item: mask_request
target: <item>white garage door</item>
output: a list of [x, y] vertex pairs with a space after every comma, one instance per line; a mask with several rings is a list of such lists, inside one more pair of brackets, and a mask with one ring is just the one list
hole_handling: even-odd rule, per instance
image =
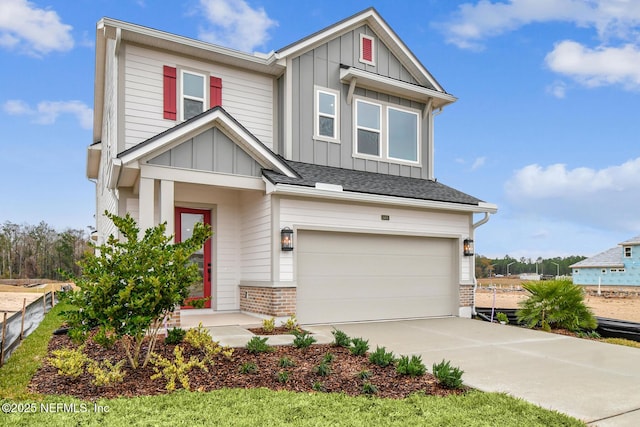
[[449, 239], [386, 235], [311, 231], [299, 230], [297, 238], [297, 318], [302, 323], [325, 323], [458, 315], [458, 288], [454, 281], [455, 273], [454, 262], [455, 240]]

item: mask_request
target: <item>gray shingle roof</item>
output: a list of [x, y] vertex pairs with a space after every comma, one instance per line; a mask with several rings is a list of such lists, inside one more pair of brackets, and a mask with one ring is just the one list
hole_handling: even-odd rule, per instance
[[619, 244], [620, 245], [629, 246], [636, 245], [640, 245], [640, 236], [636, 236], [636, 237], [630, 239]]
[[369, 172], [345, 169], [290, 161], [286, 161], [300, 176], [300, 178], [291, 178], [269, 170], [263, 170], [263, 174], [272, 184], [286, 184], [310, 187], [315, 187], [316, 183], [323, 183], [343, 186], [343, 191], [350, 192], [372, 194], [426, 200], [473, 205], [477, 205], [483, 201], [435, 181]]
[[571, 264], [571, 268], [598, 267], [625, 267], [622, 258], [622, 248], [616, 247], [581, 261], [572, 265]]

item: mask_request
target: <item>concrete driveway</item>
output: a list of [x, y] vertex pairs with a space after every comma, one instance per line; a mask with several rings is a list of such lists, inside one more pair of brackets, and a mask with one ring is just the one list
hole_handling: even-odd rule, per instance
[[464, 370], [463, 380], [467, 385], [485, 391], [505, 392], [545, 408], [559, 411], [582, 420], [594, 426], [640, 426], [640, 350], [636, 349], [480, 321], [460, 318], [434, 319], [360, 323], [304, 327], [310, 331], [326, 337], [334, 327], [343, 330], [350, 336], [368, 338], [372, 350], [377, 345], [383, 346], [397, 354], [407, 355], [420, 354], [430, 372], [432, 363], [445, 359]]

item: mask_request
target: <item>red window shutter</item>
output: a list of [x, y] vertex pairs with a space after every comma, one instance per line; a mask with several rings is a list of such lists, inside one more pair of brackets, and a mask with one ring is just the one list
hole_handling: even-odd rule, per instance
[[222, 82], [221, 78], [210, 76], [210, 108], [222, 105]]
[[372, 62], [373, 60], [373, 52], [372, 48], [373, 40], [368, 38], [363, 37], [362, 40], [362, 58], [363, 60]]
[[163, 66], [163, 102], [164, 114], [163, 116], [165, 119], [176, 120], [177, 116], [177, 96], [176, 77], [177, 75], [175, 67]]

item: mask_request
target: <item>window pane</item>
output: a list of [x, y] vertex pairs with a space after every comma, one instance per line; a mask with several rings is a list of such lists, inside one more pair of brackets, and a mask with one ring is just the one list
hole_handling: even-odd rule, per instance
[[417, 115], [389, 108], [388, 112], [389, 142], [389, 157], [412, 161], [417, 161]]
[[[200, 275], [200, 279], [189, 287], [189, 297], [196, 298], [204, 297], [204, 249], [201, 248], [189, 257], [189, 263], [194, 263], [198, 266], [198, 270]], [[199, 222], [204, 222], [204, 217], [202, 214], [186, 213], [182, 212], [181, 214], [181, 240], [183, 241], [192, 237], [195, 224]]]
[[319, 116], [319, 132], [320, 136], [324, 136], [333, 138], [335, 137], [334, 132], [334, 118]]
[[362, 102], [357, 102], [357, 125], [360, 126], [375, 129], [380, 129], [380, 106], [366, 103]]
[[358, 139], [357, 144], [357, 149], [358, 153], [365, 154], [374, 155], [379, 156], [379, 133], [358, 129], [357, 134]]
[[204, 98], [204, 80], [203, 76], [196, 75], [187, 73], [183, 73], [183, 91], [184, 95], [200, 98]]
[[187, 120], [203, 112], [203, 104], [201, 101], [197, 101], [188, 99], [184, 99], [184, 120]]
[[335, 115], [335, 95], [319, 92], [319, 112], [330, 115]]

